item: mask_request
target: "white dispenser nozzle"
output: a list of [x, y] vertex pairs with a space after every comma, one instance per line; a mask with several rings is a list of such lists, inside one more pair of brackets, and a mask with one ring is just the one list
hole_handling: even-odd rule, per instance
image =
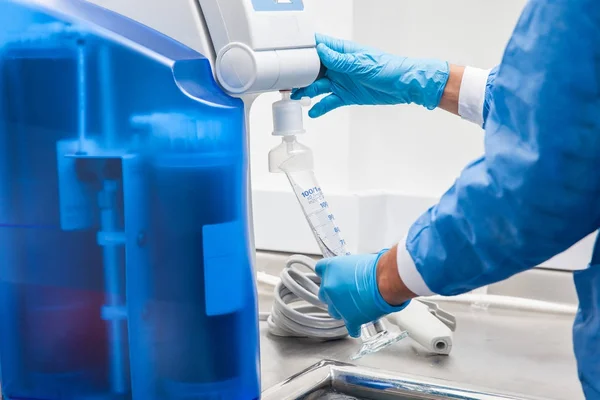
[[303, 106], [309, 106], [311, 102], [310, 98], [304, 98], [299, 101], [291, 100], [291, 91], [281, 91], [282, 99], [274, 103], [272, 107], [273, 117], [273, 135], [278, 136], [285, 136], [305, 133], [303, 122]]
[[299, 101], [291, 100], [291, 91], [281, 91], [282, 99], [274, 103], [272, 107], [273, 117], [273, 135], [282, 137], [282, 143], [269, 152], [269, 171], [275, 173], [285, 173], [309, 170], [314, 169], [314, 164], [312, 152], [309, 148], [303, 145], [296, 140], [296, 135], [305, 133], [303, 122], [303, 106], [309, 106], [311, 102], [309, 98], [304, 98]]

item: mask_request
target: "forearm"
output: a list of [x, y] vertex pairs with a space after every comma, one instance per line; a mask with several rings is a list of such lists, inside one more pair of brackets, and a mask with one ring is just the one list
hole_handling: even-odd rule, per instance
[[384, 300], [389, 304], [393, 306], [398, 306], [411, 299], [417, 296], [409, 290], [399, 275], [397, 260], [398, 246], [396, 245], [382, 256], [381, 256], [377, 265], [377, 282], [380, 293]]
[[492, 94], [493, 89], [497, 72], [497, 68], [490, 70], [485, 70], [477, 68], [454, 65], [450, 65], [449, 76], [448, 80], [438, 107], [453, 114], [484, 127], [486, 122], [493, 99]]
[[459, 98], [461, 86], [465, 69], [465, 67], [451, 64], [449, 68], [449, 77], [438, 107], [455, 115], [459, 115]]

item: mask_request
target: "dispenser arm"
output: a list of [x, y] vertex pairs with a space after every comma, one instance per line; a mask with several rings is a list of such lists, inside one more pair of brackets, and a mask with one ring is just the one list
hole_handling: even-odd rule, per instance
[[304, 0], [96, 0], [85, 0], [117, 12], [157, 30], [199, 52], [209, 58], [219, 84], [231, 95], [239, 96], [308, 86], [318, 78], [321, 64], [318, 55], [310, 16], [305, 9]]
[[214, 64], [217, 80], [226, 91], [234, 95], [257, 93], [308, 86], [317, 79], [321, 65], [315, 46], [314, 30], [302, 0], [199, 0], [200, 8], [209, 31], [216, 56]]

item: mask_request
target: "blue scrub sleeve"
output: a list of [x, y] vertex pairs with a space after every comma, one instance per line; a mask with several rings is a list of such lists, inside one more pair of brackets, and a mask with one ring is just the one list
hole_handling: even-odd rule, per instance
[[486, 83], [484, 103], [483, 110], [483, 129], [486, 127], [490, 109], [493, 103], [493, 91], [498, 70], [498, 65], [491, 70]]
[[411, 227], [406, 243], [407, 249], [426, 284], [434, 292], [445, 295], [456, 295], [506, 278], [535, 266], [565, 250], [600, 227], [600, 0], [533, 0], [528, 3], [506, 50], [492, 89], [493, 103], [486, 126], [484, 156], [468, 166], [447, 193]]

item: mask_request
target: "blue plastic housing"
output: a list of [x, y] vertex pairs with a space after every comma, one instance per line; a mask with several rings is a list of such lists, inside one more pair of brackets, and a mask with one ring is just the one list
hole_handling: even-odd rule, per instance
[[247, 189], [248, 165], [243, 103], [224, 94], [213, 79], [208, 60], [172, 39], [116, 14], [80, 0], [0, 0], [0, 353], [2, 391], [5, 399], [52, 400], [130, 399], [139, 400], [253, 400], [259, 398], [259, 358], [257, 306], [248, 236]]

